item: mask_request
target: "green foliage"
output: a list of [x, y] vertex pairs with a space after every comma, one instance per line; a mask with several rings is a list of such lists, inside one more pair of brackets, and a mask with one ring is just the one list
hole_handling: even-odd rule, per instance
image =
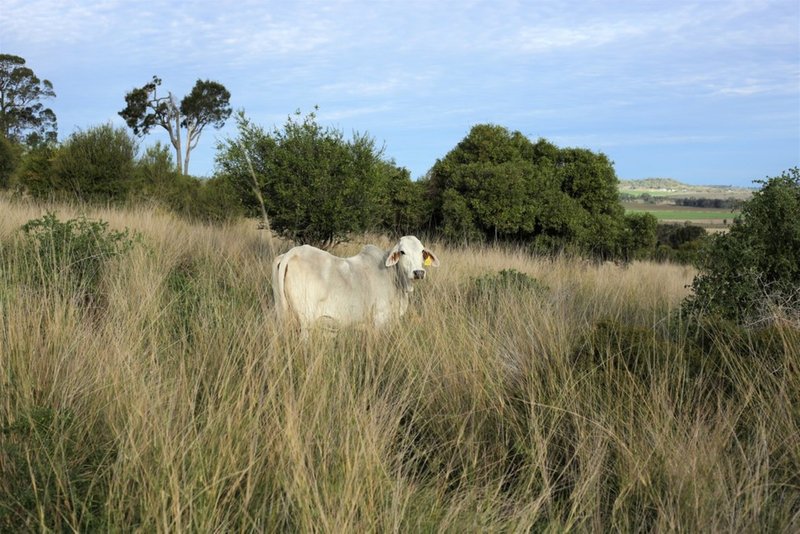
[[625, 226], [621, 241], [622, 255], [625, 260], [642, 259], [650, 257], [654, 250], [657, 239], [657, 232], [658, 222], [655, 216], [649, 213], [633, 213], [624, 215], [624, 222]]
[[180, 174], [175, 168], [175, 163], [168, 146], [159, 142], [146, 148], [143, 154], [136, 163], [136, 183], [131, 196], [133, 200], [143, 199], [163, 196]]
[[504, 291], [519, 292], [523, 293], [530, 292], [541, 295], [548, 291], [548, 287], [533, 277], [515, 269], [504, 269], [496, 273], [483, 275], [475, 278], [471, 281], [472, 287], [470, 296], [479, 299], [484, 296]]
[[232, 184], [222, 177], [214, 177], [207, 180], [203, 180], [199, 189], [193, 217], [198, 220], [207, 222], [222, 223], [243, 217], [245, 212], [238, 195]]
[[704, 228], [688, 223], [684, 224], [658, 224], [657, 229], [657, 243], [654, 258], [660, 261], [667, 260], [687, 264], [695, 264], [698, 260], [700, 251], [708, 234]]
[[201, 179], [183, 175], [175, 169], [174, 161], [168, 147], [158, 143], [146, 149], [145, 154], [136, 162], [136, 179], [128, 200], [133, 203], [154, 203], [165, 207], [180, 216], [192, 221], [220, 223], [232, 220], [243, 215], [244, 211], [235, 190], [229, 182], [221, 178]]
[[[232, 111], [229, 103], [230, 93], [222, 84], [208, 80], [198, 80], [189, 95], [185, 96], [179, 104], [170, 91], [164, 96], [158, 97], [157, 90], [163, 80], [154, 75], [152, 81], [139, 88], [135, 88], [125, 95], [126, 107], [118, 113], [137, 136], [144, 136], [157, 126], [165, 129], [175, 150], [178, 171], [187, 176], [191, 151], [196, 147], [203, 129], [208, 125], [218, 128], [222, 127]], [[184, 128], [185, 134], [181, 135]]]
[[533, 170], [531, 163], [525, 161], [524, 152], [530, 149], [530, 142], [518, 132], [512, 133], [502, 127], [490, 125], [479, 125], [472, 128], [469, 135], [433, 167], [428, 185], [433, 204], [433, 223], [443, 231], [446, 237], [454, 241], [513, 238], [522, 236], [533, 221], [530, 211]]
[[254, 192], [253, 172], [264, 200], [272, 229], [297, 242], [327, 246], [344, 239], [351, 233], [376, 228], [381, 222], [381, 200], [389, 163], [381, 161], [381, 152], [369, 136], [356, 134], [348, 142], [339, 130], [319, 126], [313, 112], [302, 118], [298, 112], [281, 127], [269, 133], [252, 123], [241, 113], [237, 118], [239, 137], [220, 144], [216, 163], [221, 173], [237, 191], [249, 215], [256, 216], [259, 212], [258, 200]]
[[519, 132], [511, 132], [503, 127], [491, 125], [477, 125], [453, 150], [435, 164], [427, 183], [432, 205], [432, 220], [448, 239], [457, 241], [496, 240], [533, 242], [537, 249], [552, 250], [572, 246], [595, 256], [610, 257], [618, 254], [625, 229], [623, 209], [618, 200], [617, 181], [612, 164], [605, 155], [582, 149], [561, 149], [543, 139], [533, 143]]
[[180, 107], [182, 119], [182, 126], [193, 132], [200, 130], [206, 125], [210, 125], [216, 128], [221, 128], [232, 112], [229, 102], [231, 96], [228, 90], [220, 83], [208, 80], [202, 80], [198, 79], [191, 91], [181, 102]]
[[4, 135], [0, 134], [0, 189], [7, 189], [11, 183], [12, 176], [19, 164], [21, 159], [21, 149], [20, 145], [9, 140]]
[[795, 318], [800, 316], [800, 169], [795, 168], [761, 182], [762, 188], [743, 204], [741, 216], [735, 220], [728, 233], [714, 236], [700, 256], [699, 267], [701, 271], [692, 284], [693, 294], [684, 302], [684, 308], [691, 313], [708, 313], [739, 322], [752, 323], [772, 314], [769, 308], [777, 307]]
[[52, 190], [62, 196], [88, 202], [119, 202], [125, 199], [135, 178], [134, 166], [137, 149], [135, 140], [122, 128], [116, 128], [109, 123], [73, 133], [55, 154], [52, 170]]
[[381, 181], [383, 185], [379, 192], [378, 207], [379, 229], [388, 232], [393, 235], [405, 235], [418, 233], [425, 224], [425, 219], [429, 212], [429, 204], [425, 196], [425, 184], [420, 181], [412, 181], [408, 170], [397, 166], [392, 162], [381, 161], [377, 164], [382, 176]]
[[53, 169], [53, 163], [57, 150], [51, 145], [38, 145], [25, 153], [11, 177], [11, 187], [25, 192], [38, 199], [49, 199], [59, 195], [58, 190], [54, 182]]
[[28, 221], [21, 229], [26, 238], [25, 251], [28, 258], [28, 274], [33, 282], [44, 287], [63, 288], [80, 293], [92, 301], [98, 295], [100, 279], [107, 262], [110, 258], [124, 254], [133, 247], [136, 237], [131, 235], [127, 229], [123, 231], [109, 230], [107, 222], [100, 220], [96, 221], [80, 218], [60, 222], [54, 213], [48, 213], [41, 218]]
[[18, 56], [7, 54], [0, 54], [0, 136], [30, 146], [34, 146], [44, 143], [55, 143], [57, 138], [57, 122], [55, 113], [49, 108], [45, 108], [40, 100], [56, 97], [50, 80], [40, 80], [31, 69], [25, 66], [25, 59]]

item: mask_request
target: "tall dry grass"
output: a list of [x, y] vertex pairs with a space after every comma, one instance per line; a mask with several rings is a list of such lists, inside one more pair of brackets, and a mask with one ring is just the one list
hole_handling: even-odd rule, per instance
[[[98, 299], [88, 305], [66, 288], [29, 284], [24, 273], [35, 268], [18, 227], [51, 208], [64, 220], [81, 214], [81, 208], [0, 201], [0, 530], [223, 531], [477, 531], [584, 530], [792, 531], [800, 527], [800, 377], [798, 331], [778, 325], [757, 332], [710, 324], [688, 329], [677, 312], [694, 272], [682, 266], [635, 263], [626, 268], [592, 264], [568, 257], [542, 258], [511, 248], [452, 248], [428, 242], [443, 264], [418, 286], [408, 315], [384, 331], [346, 330], [333, 336], [316, 332], [308, 345], [274, 322], [269, 277], [271, 251], [252, 223], [219, 227], [190, 225], [166, 213], [149, 210], [92, 210], [87, 214], [142, 233], [141, 243], [106, 265]], [[539, 280], [547, 289], [528, 291], [505, 288], [475, 293], [477, 278], [512, 268]], [[357, 251], [358, 243], [340, 246], [342, 255]]]

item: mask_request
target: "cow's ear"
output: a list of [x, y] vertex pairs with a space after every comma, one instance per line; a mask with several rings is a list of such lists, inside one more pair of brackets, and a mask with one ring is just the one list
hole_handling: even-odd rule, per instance
[[399, 246], [396, 245], [390, 252], [385, 262], [385, 267], [390, 267], [396, 264], [399, 260], [401, 256], [399, 249]]
[[439, 267], [439, 261], [437, 257], [433, 253], [426, 249], [423, 249], [423, 262], [425, 266], [431, 265], [435, 267]]

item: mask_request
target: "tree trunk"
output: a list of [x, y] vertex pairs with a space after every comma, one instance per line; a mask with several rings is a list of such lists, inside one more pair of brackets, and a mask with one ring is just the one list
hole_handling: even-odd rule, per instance
[[[175, 98], [170, 91], [168, 94], [169, 110], [169, 116], [163, 121], [162, 125], [168, 132], [172, 144], [176, 153], [176, 167], [179, 174], [183, 174], [181, 132], [181, 116], [180, 111]], [[174, 117], [174, 127], [172, 120]]]
[[183, 173], [186, 177], [190, 174], [188, 172], [190, 156], [191, 148], [191, 144], [189, 139], [187, 139], [187, 143], [186, 150], [183, 167]]
[[176, 150], [176, 164], [178, 172], [182, 174], [184, 173], [183, 169], [182, 160], [181, 134], [180, 119], [180, 114], [176, 109], [175, 122], [175, 132], [173, 140], [173, 144]]
[[184, 162], [183, 173], [184, 175], [188, 176], [189, 163], [191, 151], [196, 147], [198, 140], [199, 134], [201, 130], [197, 130], [196, 124], [190, 122], [187, 124], [186, 141], [186, 145]]

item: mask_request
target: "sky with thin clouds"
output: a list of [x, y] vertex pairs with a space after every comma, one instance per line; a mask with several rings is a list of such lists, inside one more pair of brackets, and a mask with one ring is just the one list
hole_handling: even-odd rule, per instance
[[[281, 126], [294, 111], [310, 112], [319, 105], [318, 120], [345, 133], [368, 133], [392, 160], [419, 179], [478, 123], [493, 123], [517, 130], [533, 140], [543, 137], [561, 146], [582, 147], [609, 155], [620, 178], [668, 177], [695, 184], [747, 185], [800, 164], [800, 3], [796, 0], [469, 1], [397, 0], [350, 1], [154, 0], [136, 2], [117, 0], [0, 0], [0, 52], [22, 56], [38, 76], [52, 80], [57, 97], [48, 103], [57, 114], [61, 141], [74, 131], [106, 123], [125, 125], [117, 114], [124, 106], [124, 93], [159, 75], [163, 88], [183, 97], [199, 78], [218, 81], [230, 89], [232, 107], [268, 129]], [[233, 118], [220, 130], [206, 129], [190, 162], [193, 175], [212, 176], [216, 141], [236, 134]], [[167, 139], [164, 133], [142, 138], [142, 147]]]

